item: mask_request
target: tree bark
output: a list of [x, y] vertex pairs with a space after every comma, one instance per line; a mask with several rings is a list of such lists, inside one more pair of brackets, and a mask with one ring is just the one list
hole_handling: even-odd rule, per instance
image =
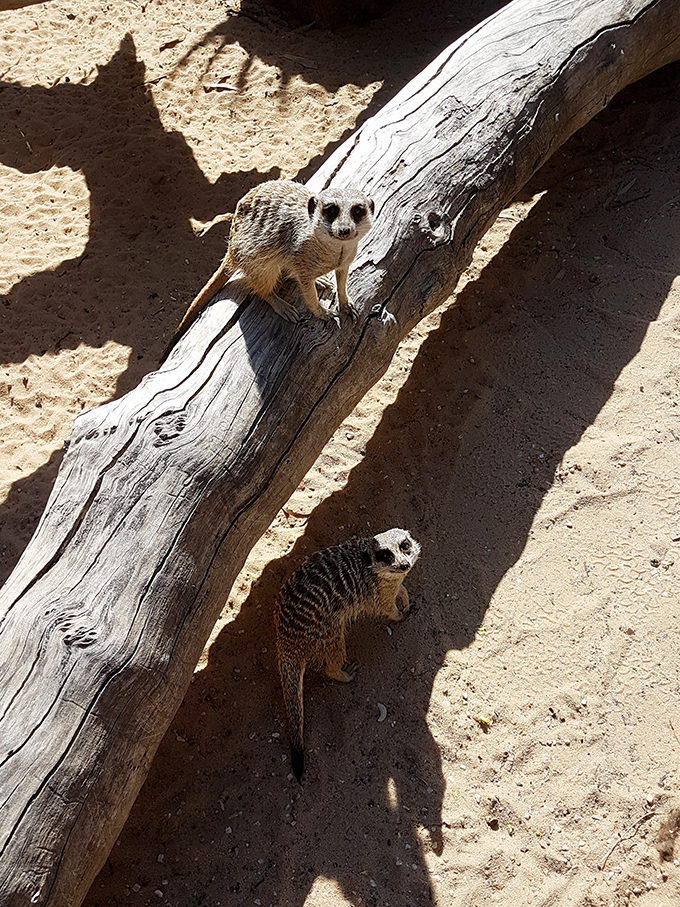
[[673, 0], [516, 0], [454, 44], [331, 156], [309, 183], [316, 190], [331, 183], [363, 187], [376, 201], [376, 225], [363, 244], [350, 274], [349, 291], [365, 308], [357, 323], [343, 321], [341, 329], [313, 319], [292, 326], [259, 301], [245, 303], [239, 281], [231, 281], [185, 336], [164, 365], [127, 396], [78, 417], [44, 515], [31, 542], [0, 596], [0, 905], [77, 907], [120, 831], [158, 745], [182, 699], [203, 646], [249, 550], [300, 481], [335, 428], [386, 369], [402, 336], [449, 295], [478, 241], [500, 211], [551, 153], [626, 85], [680, 56], [680, 4]]

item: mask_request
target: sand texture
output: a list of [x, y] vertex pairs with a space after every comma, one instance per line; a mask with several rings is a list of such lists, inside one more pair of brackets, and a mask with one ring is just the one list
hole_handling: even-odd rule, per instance
[[[128, 822], [85, 902], [88, 907], [337, 907], [678, 905], [679, 899], [680, 649], [680, 66], [674, 65], [631, 87], [556, 153], [488, 232], [452, 298], [405, 339], [386, 375], [335, 433], [308, 476], [253, 551], [234, 588]], [[0, 571], [4, 581], [28, 542], [45, 505], [75, 415], [134, 387], [155, 365], [176, 323], [224, 253], [224, 224], [200, 230], [264, 177], [307, 178], [329, 151], [451, 42], [501, 5], [488, 0], [467, 4], [403, 3], [364, 29], [301, 29], [247, 0], [238, 15], [217, 0], [55, 0], [0, 14]], [[282, 581], [316, 548], [398, 525], [407, 527], [422, 544], [422, 557], [406, 581], [414, 608], [401, 625], [357, 624], [347, 646], [360, 671], [349, 686], [309, 675], [306, 685], [307, 774], [302, 789], [291, 778], [271, 619], [273, 598]]]

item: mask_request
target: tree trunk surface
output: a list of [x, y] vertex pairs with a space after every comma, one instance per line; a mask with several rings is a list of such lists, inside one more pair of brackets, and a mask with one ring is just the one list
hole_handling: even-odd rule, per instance
[[165, 364], [124, 397], [78, 417], [48, 504], [34, 536], [0, 596], [0, 905], [79, 906], [120, 831], [160, 741], [182, 699], [202, 649], [247, 554], [301, 480], [336, 427], [387, 368], [401, 338], [451, 293], [475, 246], [500, 211], [558, 146], [606, 105], [621, 88], [680, 56], [680, 3], [669, 0], [516, 0], [452, 45], [330, 157], [309, 183], [315, 191], [329, 184], [361, 186], [376, 202], [376, 224], [360, 249], [350, 274], [349, 291], [364, 310], [356, 324], [344, 319], [341, 329], [314, 319], [295, 325], [283, 321], [262, 301], [245, 302], [239, 281], [231, 281], [183, 338]]

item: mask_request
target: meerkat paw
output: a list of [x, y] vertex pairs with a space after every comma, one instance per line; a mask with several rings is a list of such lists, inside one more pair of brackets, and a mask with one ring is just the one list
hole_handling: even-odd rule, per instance
[[355, 662], [345, 664], [342, 668], [327, 666], [326, 674], [330, 678], [342, 682], [349, 682], [353, 681], [356, 675], [357, 665]]
[[343, 671], [350, 682], [355, 679], [358, 668], [357, 662], [352, 662], [346, 663], [343, 667]]
[[298, 323], [301, 319], [300, 313], [293, 304], [285, 300], [273, 292], [266, 300], [278, 315], [284, 319], [292, 323]]

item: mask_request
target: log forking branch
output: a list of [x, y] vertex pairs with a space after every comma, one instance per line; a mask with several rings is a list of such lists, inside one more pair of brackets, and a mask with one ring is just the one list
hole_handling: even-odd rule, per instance
[[458, 41], [336, 151], [309, 183], [315, 191], [331, 183], [362, 186], [377, 204], [377, 225], [359, 252], [349, 281], [354, 298], [393, 314], [395, 322], [365, 317], [339, 331], [323, 324], [285, 325], [263, 304], [245, 305], [231, 284], [182, 340], [165, 366], [124, 397], [79, 417], [39, 528], [0, 596], [0, 887], [5, 904], [73, 907], [81, 902], [121, 828], [159, 742], [183, 696], [195, 664], [234, 579], [250, 549], [290, 495], [340, 421], [385, 370], [401, 337], [448, 295], [490, 222], [550, 154], [626, 85], [680, 56], [680, 9], [674, 0], [516, 0]]

